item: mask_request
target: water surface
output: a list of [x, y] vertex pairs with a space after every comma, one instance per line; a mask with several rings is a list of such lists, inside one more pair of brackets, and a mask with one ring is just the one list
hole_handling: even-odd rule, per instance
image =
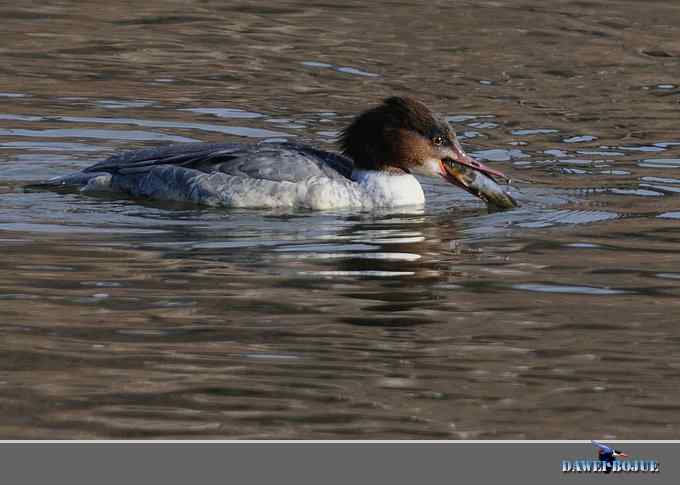
[[[680, 129], [678, 125], [680, 54], [679, 6], [672, 2], [510, 0], [438, 2], [273, 2], [268, 6], [236, 2], [1, 3], [0, 75], [0, 438], [183, 438], [368, 439], [677, 438], [680, 430], [680, 260]], [[376, 213], [231, 210], [24, 190], [23, 184], [80, 169], [119, 150], [188, 141], [297, 140], [332, 149], [335, 136], [355, 113], [394, 93], [419, 97], [448, 118], [471, 153], [517, 179], [524, 206], [514, 211], [490, 214], [473, 198], [452, 187], [426, 180], [426, 209]]]

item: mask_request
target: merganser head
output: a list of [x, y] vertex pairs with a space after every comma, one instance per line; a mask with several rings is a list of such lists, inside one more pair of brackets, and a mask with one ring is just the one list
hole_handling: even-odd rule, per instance
[[439, 177], [461, 187], [488, 202], [503, 208], [513, 207], [517, 204], [493, 182], [493, 176], [509, 180], [505, 175], [473, 159], [464, 152], [453, 130], [447, 121], [434, 113], [420, 101], [406, 97], [390, 97], [381, 104], [359, 115], [341, 134], [339, 142], [343, 153], [352, 159], [357, 169], [400, 172]]

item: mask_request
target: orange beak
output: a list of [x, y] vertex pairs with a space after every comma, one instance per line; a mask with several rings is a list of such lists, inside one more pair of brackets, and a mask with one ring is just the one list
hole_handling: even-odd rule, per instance
[[491, 178], [497, 177], [509, 183], [511, 179], [501, 172], [491, 168], [467, 155], [459, 146], [454, 146], [453, 149], [455, 155], [453, 159], [457, 163], [482, 173]]
[[462, 188], [485, 201], [488, 205], [498, 209], [510, 209], [518, 206], [517, 202], [496, 183], [494, 176], [509, 181], [509, 177], [475, 160], [466, 154], [458, 147], [453, 147], [454, 157], [440, 160], [441, 176], [450, 182]]

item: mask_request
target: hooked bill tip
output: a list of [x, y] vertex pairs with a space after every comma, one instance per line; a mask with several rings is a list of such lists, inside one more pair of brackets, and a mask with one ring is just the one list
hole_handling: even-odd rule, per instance
[[515, 199], [502, 188], [485, 170], [481, 170], [466, 163], [461, 163], [454, 160], [442, 160], [443, 177], [454, 184], [459, 186], [479, 198], [485, 201], [490, 208], [501, 209], [511, 209], [519, 206]]

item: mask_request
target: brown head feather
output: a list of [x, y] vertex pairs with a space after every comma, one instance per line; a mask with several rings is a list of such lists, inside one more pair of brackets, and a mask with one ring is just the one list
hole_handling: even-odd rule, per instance
[[435, 136], [441, 136], [451, 141], [455, 136], [447, 122], [435, 115], [422, 103], [412, 98], [404, 97], [389, 97], [382, 104], [357, 116], [349, 126], [342, 131], [339, 141], [342, 152], [353, 160], [357, 168], [383, 170], [391, 167], [404, 168], [410, 163], [427, 155], [425, 151], [429, 149], [429, 143]]

